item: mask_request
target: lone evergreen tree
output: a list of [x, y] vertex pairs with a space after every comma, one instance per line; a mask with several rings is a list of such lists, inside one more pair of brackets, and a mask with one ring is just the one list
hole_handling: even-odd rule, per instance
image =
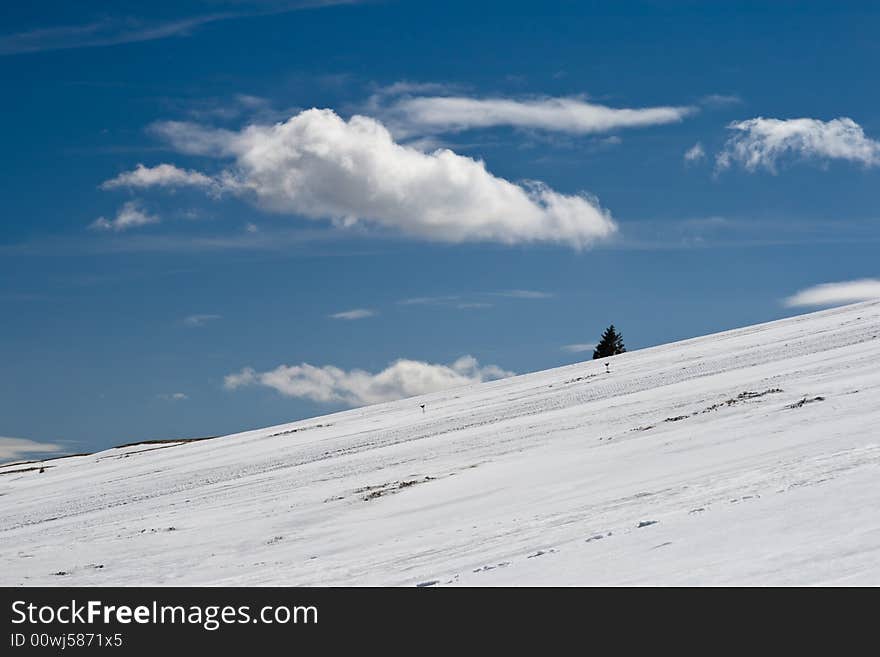
[[626, 349], [621, 334], [619, 334], [612, 323], [604, 332], [600, 341], [594, 350], [593, 355], [593, 359], [598, 359], [607, 357], [626, 352]]

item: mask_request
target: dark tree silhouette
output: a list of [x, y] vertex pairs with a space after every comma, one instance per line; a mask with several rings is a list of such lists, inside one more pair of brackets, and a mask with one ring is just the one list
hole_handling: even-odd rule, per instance
[[593, 359], [598, 359], [607, 357], [626, 352], [626, 349], [621, 335], [612, 324], [605, 330], [600, 341], [594, 350], [593, 355]]

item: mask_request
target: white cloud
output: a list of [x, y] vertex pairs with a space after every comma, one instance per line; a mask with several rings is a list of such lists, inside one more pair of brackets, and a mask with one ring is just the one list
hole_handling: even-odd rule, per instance
[[428, 132], [454, 132], [471, 129], [504, 126], [536, 129], [574, 134], [588, 134], [606, 132], [623, 128], [631, 128], [680, 122], [698, 110], [694, 107], [666, 106], [639, 108], [614, 108], [589, 102], [579, 97], [546, 97], [524, 100], [501, 98], [482, 99], [459, 96], [421, 96], [400, 98], [384, 111], [396, 133], [403, 135]]
[[859, 124], [849, 118], [842, 117], [828, 121], [806, 118], [784, 120], [760, 117], [729, 124], [728, 129], [735, 131], [716, 158], [717, 169], [724, 170], [737, 163], [751, 173], [761, 168], [775, 173], [777, 162], [784, 157], [811, 160], [841, 159], [860, 163], [865, 166], [875, 166], [880, 164], [880, 143], [867, 137]]
[[684, 154], [684, 158], [686, 162], [693, 163], [699, 162], [705, 158], [705, 151], [701, 143], [702, 142], [697, 142], [689, 149]]
[[167, 141], [177, 150], [187, 154], [219, 157], [232, 156], [234, 152], [231, 147], [239, 133], [230, 130], [206, 127], [194, 122], [176, 121], [165, 121], [152, 124], [148, 129], [151, 133]]
[[572, 353], [579, 353], [591, 351], [597, 346], [593, 343], [578, 343], [561, 346], [562, 350]]
[[101, 217], [90, 224], [90, 228], [97, 230], [107, 230], [116, 232], [120, 232], [128, 229], [150, 224], [159, 223], [160, 220], [158, 216], [148, 214], [142, 210], [136, 201], [131, 201], [125, 203], [119, 210], [115, 219], [111, 220]]
[[209, 322], [221, 319], [223, 316], [216, 314], [193, 314], [184, 318], [183, 322], [186, 326], [195, 328], [203, 326]]
[[407, 95], [428, 94], [451, 94], [457, 90], [457, 86], [448, 83], [428, 82], [415, 82], [403, 80], [380, 88], [370, 99], [371, 107], [377, 107], [380, 100], [387, 97], [395, 97]]
[[258, 382], [258, 374], [253, 368], [245, 367], [240, 372], [224, 376], [224, 387], [231, 390], [248, 385], [251, 385]]
[[400, 305], [444, 305], [458, 300], [462, 297], [458, 295], [445, 295], [447, 296], [424, 297], [418, 297], [403, 299], [397, 302]]
[[523, 299], [546, 299], [556, 296], [552, 293], [541, 291], [516, 289], [515, 290], [511, 290], [494, 293], [495, 295], [505, 297]]
[[233, 96], [207, 97], [182, 100], [177, 103], [182, 110], [197, 120], [209, 120], [232, 121], [247, 117], [265, 122], [273, 122], [286, 119], [293, 112], [286, 110], [276, 109], [268, 98], [247, 94], [234, 94]]
[[805, 306], [825, 306], [840, 305], [876, 299], [880, 299], [880, 279], [867, 279], [821, 284], [800, 291], [785, 300], [785, 305], [790, 307]]
[[162, 393], [158, 395], [159, 398], [168, 401], [180, 401], [188, 399], [188, 395], [182, 392], [175, 392], [173, 393]]
[[329, 219], [346, 228], [362, 222], [396, 230], [418, 238], [443, 242], [490, 241], [511, 244], [534, 242], [555, 242], [581, 248], [614, 234], [617, 228], [609, 213], [590, 195], [563, 195], [536, 181], [517, 185], [488, 172], [483, 162], [441, 148], [429, 154], [395, 142], [387, 128], [372, 118], [356, 115], [346, 122], [331, 110], [311, 109], [276, 125], [252, 125], [239, 132], [213, 130], [190, 124], [161, 124], [155, 129], [181, 151], [234, 158], [235, 168], [216, 179], [223, 189], [250, 199], [269, 211], [302, 216], [313, 220]]
[[27, 439], [7, 437], [0, 436], [0, 460], [11, 460], [16, 459], [33, 454], [44, 453], [54, 453], [59, 452], [62, 448], [55, 444], [39, 442]]
[[506, 371], [494, 365], [482, 366], [471, 356], [463, 356], [450, 365], [435, 364], [405, 359], [396, 360], [385, 369], [375, 374], [362, 370], [345, 370], [332, 366], [315, 367], [306, 363], [294, 366], [283, 365], [267, 372], [258, 372], [250, 367], [226, 376], [224, 384], [228, 390], [250, 385], [260, 385], [271, 388], [286, 396], [309, 399], [318, 402], [341, 402], [351, 406], [365, 405], [421, 395], [454, 387], [512, 376], [513, 372]]
[[216, 185], [215, 181], [205, 174], [191, 170], [185, 170], [169, 164], [160, 164], [154, 167], [147, 167], [139, 163], [134, 170], [122, 173], [112, 179], [108, 180], [101, 184], [101, 189], [112, 189], [121, 187], [142, 188], [157, 186], [170, 188], [186, 186], [207, 187], [212, 187]]
[[331, 318], [345, 320], [354, 320], [366, 318], [376, 315], [375, 311], [368, 309], [354, 309], [346, 311], [340, 312], [330, 315]]
[[484, 300], [488, 297], [500, 297], [526, 300], [555, 298], [555, 293], [534, 290], [514, 289], [504, 291], [484, 292], [426, 297], [407, 298], [397, 301], [398, 305], [445, 306], [453, 306], [460, 309], [488, 308], [494, 305]]
[[742, 98], [734, 94], [729, 95], [723, 94], [711, 94], [701, 98], [699, 102], [702, 105], [713, 108], [722, 108], [742, 104], [743, 102]]

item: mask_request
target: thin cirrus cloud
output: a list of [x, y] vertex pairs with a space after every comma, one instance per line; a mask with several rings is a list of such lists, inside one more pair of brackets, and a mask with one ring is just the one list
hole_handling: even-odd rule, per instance
[[515, 290], [510, 290], [493, 293], [494, 295], [504, 297], [520, 299], [544, 299], [553, 298], [556, 294], [548, 292], [536, 290], [514, 289]]
[[743, 100], [740, 96], [733, 94], [710, 94], [702, 97], [699, 101], [701, 105], [715, 109], [729, 107], [742, 104]]
[[9, 55], [79, 48], [108, 46], [126, 43], [140, 42], [190, 34], [198, 26], [228, 18], [231, 14], [214, 14], [163, 22], [150, 22], [137, 19], [108, 19], [75, 25], [54, 26], [0, 36], [0, 55]]
[[317, 7], [345, 4], [356, 4], [359, 0], [303, 0], [299, 2], [276, 2], [260, 7], [258, 3], [240, 3], [246, 8], [241, 11], [204, 14], [162, 21], [155, 21], [131, 17], [110, 17], [86, 23], [46, 27], [0, 35], [0, 55], [15, 55], [48, 51], [111, 46], [115, 45], [189, 36], [199, 27], [220, 21], [251, 16], [270, 15]]
[[40, 442], [28, 439], [0, 436], [0, 462], [12, 460], [31, 455], [50, 453], [57, 453], [63, 448], [56, 444]]
[[[581, 249], [615, 234], [617, 227], [609, 212], [588, 194], [565, 195], [533, 180], [518, 185], [490, 173], [483, 162], [441, 148], [429, 154], [396, 142], [387, 128], [377, 120], [357, 115], [346, 121], [330, 109], [310, 109], [274, 125], [250, 125], [240, 131], [216, 130], [195, 124], [173, 123], [158, 124], [153, 130], [180, 151], [231, 160], [232, 166], [213, 178], [218, 190], [247, 199], [265, 210], [315, 220], [329, 220], [343, 229], [364, 224], [398, 232], [417, 239], [444, 242], [495, 242], [509, 245], [538, 242], [558, 243]], [[200, 173], [166, 165], [161, 175], [146, 167], [122, 174], [107, 183], [140, 187], [172, 184], [205, 187]]]
[[499, 297], [524, 300], [533, 300], [555, 298], [555, 293], [536, 290], [514, 289], [501, 291], [449, 295], [418, 297], [407, 298], [397, 301], [397, 305], [410, 306], [431, 306], [454, 307], [462, 309], [488, 308], [495, 304], [485, 301], [486, 297]]
[[333, 366], [318, 367], [305, 363], [293, 366], [282, 365], [272, 370], [260, 372], [248, 367], [225, 377], [224, 388], [231, 390], [254, 385], [271, 388], [285, 396], [305, 399], [322, 403], [341, 403], [352, 407], [384, 402], [436, 392], [455, 387], [513, 376], [513, 372], [504, 370], [494, 365], [481, 366], [473, 356], [464, 356], [449, 364], [435, 364], [401, 358], [376, 374], [358, 369], [346, 370]]
[[91, 223], [89, 227], [94, 230], [105, 231], [119, 232], [151, 224], [159, 223], [160, 219], [158, 216], [149, 214], [143, 210], [137, 201], [128, 201], [119, 210], [115, 218], [111, 220], [101, 217]]
[[331, 314], [329, 318], [351, 321], [375, 316], [377, 313], [370, 309], [364, 309], [354, 309]]
[[697, 142], [683, 154], [684, 160], [688, 163], [696, 163], [702, 161], [705, 157], [706, 154], [701, 142]]
[[561, 349], [570, 353], [579, 353], [591, 351], [597, 346], [593, 343], [576, 343], [562, 346]]
[[505, 126], [584, 135], [607, 132], [620, 129], [677, 123], [698, 111], [694, 106], [662, 106], [639, 108], [616, 108], [590, 102], [579, 97], [542, 97], [522, 100], [506, 98], [474, 98], [462, 96], [418, 96], [399, 98], [383, 111], [396, 134], [404, 135], [429, 132], [457, 132], [472, 129]]
[[445, 295], [443, 296], [421, 297], [415, 297], [403, 299], [396, 302], [400, 305], [408, 306], [415, 305], [447, 305], [451, 303], [459, 301], [462, 297], [459, 295]]
[[222, 318], [222, 316], [218, 314], [193, 314], [183, 318], [183, 324], [188, 327], [192, 328], [196, 328], [204, 326], [210, 322], [218, 320]]
[[811, 307], [841, 305], [876, 299], [880, 299], [880, 279], [865, 278], [855, 280], [822, 284], [804, 289], [785, 299], [784, 304], [789, 307]]
[[172, 393], [162, 393], [158, 395], [158, 398], [167, 401], [181, 401], [186, 400], [189, 398], [187, 394], [182, 392], [176, 392]]
[[716, 158], [716, 167], [720, 172], [736, 164], [750, 173], [762, 169], [776, 174], [778, 162], [785, 160], [844, 160], [870, 167], [880, 165], [880, 142], [866, 136], [862, 127], [852, 119], [843, 117], [826, 121], [811, 118], [783, 119], [757, 117], [752, 119], [734, 122], [727, 127], [734, 132]]

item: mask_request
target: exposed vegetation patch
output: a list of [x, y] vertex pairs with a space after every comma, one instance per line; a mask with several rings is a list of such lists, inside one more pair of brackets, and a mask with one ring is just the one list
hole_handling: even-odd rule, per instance
[[4, 475], [20, 473], [28, 472], [33, 471], [39, 471], [41, 474], [45, 469], [50, 468], [56, 466], [32, 466], [34, 467], [22, 468], [14, 470], [9, 470], [0, 472], [0, 475]]
[[820, 396], [815, 396], [817, 397], [809, 398], [805, 397], [798, 401], [792, 404], [786, 406], [787, 409], [794, 409], [799, 408], [807, 404], [811, 403], [824, 401], [826, 397]]
[[153, 439], [134, 442], [120, 445], [110, 448], [111, 449], [119, 449], [142, 445], [161, 445], [176, 446], [176, 444], [181, 444], [214, 439], [221, 436], [206, 436], [204, 437], [165, 439]]
[[[782, 388], [772, 388], [760, 392], [750, 391], [745, 391], [732, 398], [711, 405], [699, 411], [691, 412], [693, 413], [664, 418], [663, 422], [667, 423], [680, 421], [703, 414], [712, 412], [724, 407], [731, 407], [741, 402], [762, 397], [769, 394], [783, 393]], [[653, 428], [654, 425], [636, 427], [630, 431], [644, 431]]]
[[373, 500], [388, 494], [392, 494], [409, 487], [419, 484], [434, 480], [436, 478], [429, 476], [423, 478], [404, 480], [377, 485], [367, 486], [354, 491], [359, 494], [363, 494], [362, 499], [365, 501]]
[[539, 557], [548, 554], [554, 553], [557, 551], [552, 548], [547, 550], [539, 550], [534, 553], [527, 556], [528, 559]]
[[329, 427], [333, 425], [329, 423], [327, 424], [319, 424], [306, 426], [302, 427], [298, 427], [291, 429], [275, 433], [270, 435], [269, 437], [274, 437], [293, 434], [313, 429]]
[[579, 382], [596, 377], [596, 374], [591, 374], [589, 375], [583, 376], [571, 379], [564, 381], [564, 384], [571, 384]]
[[502, 568], [506, 567], [510, 565], [510, 561], [505, 561], [493, 565], [489, 564], [473, 570], [472, 572], [476, 573], [489, 571], [498, 568]]
[[719, 403], [714, 404], [702, 410], [701, 413], [706, 413], [717, 410], [722, 407], [729, 407], [743, 401], [759, 398], [769, 394], [775, 394], [784, 392], [781, 388], [772, 388], [761, 392], [745, 391], [735, 397]]

